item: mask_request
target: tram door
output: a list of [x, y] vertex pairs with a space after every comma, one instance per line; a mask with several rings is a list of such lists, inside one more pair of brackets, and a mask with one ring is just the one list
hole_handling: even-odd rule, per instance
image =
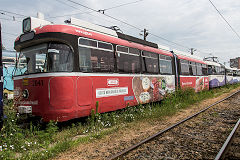
[[77, 102], [79, 106], [90, 106], [92, 103], [92, 92], [93, 88], [92, 79], [88, 77], [78, 77], [77, 82]]
[[3, 125], [3, 72], [2, 57], [2, 46], [1, 31], [1, 22], [0, 25], [0, 130], [2, 129]]
[[180, 76], [180, 72], [179, 68], [177, 55], [173, 53], [175, 52], [171, 51], [171, 52], [173, 55], [173, 60], [174, 58], [173, 63], [175, 74], [175, 84], [176, 88], [179, 88], [180, 86], [180, 78], [179, 74]]

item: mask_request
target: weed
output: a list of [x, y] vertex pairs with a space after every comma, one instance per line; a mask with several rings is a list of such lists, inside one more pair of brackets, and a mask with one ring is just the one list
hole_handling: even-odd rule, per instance
[[[196, 94], [193, 89], [177, 90], [173, 93], [168, 95], [165, 99], [160, 102], [135, 106], [131, 106], [127, 105], [127, 107], [121, 110], [105, 113], [99, 113], [99, 102], [96, 102], [96, 109], [91, 111], [91, 115], [87, 119], [85, 123], [73, 123], [66, 128], [59, 130], [57, 123], [52, 121], [48, 123], [45, 129], [41, 129], [41, 126], [30, 123], [29, 127], [24, 129], [19, 127], [17, 123], [19, 119], [19, 115], [15, 112], [13, 104], [7, 106], [4, 111], [7, 116], [4, 120], [4, 125], [2, 130], [0, 133], [0, 159], [47, 159], [55, 156], [59, 153], [65, 151], [74, 146], [80, 143], [86, 143], [103, 137], [108, 134], [112, 133], [122, 127], [127, 127], [129, 123], [140, 121], [162, 120], [165, 117], [173, 115], [180, 110], [188, 107], [189, 105], [198, 103], [202, 100], [218, 96], [240, 86], [240, 84], [235, 85], [229, 85], [225, 87], [215, 89], [208, 91], [205, 90]], [[214, 112], [211, 116], [217, 116]]]

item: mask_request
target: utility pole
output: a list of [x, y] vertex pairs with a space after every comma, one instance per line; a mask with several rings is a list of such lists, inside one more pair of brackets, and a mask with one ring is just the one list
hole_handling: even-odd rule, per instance
[[142, 34], [141, 32], [140, 35], [143, 36], [143, 38], [146, 42], [146, 37], [147, 37], [149, 33], [148, 33], [147, 29], [142, 30], [144, 31], [140, 31], [144, 33]]
[[193, 48], [190, 49], [191, 55], [193, 55], [193, 53], [197, 50]]
[[2, 59], [2, 43], [1, 28], [1, 21], [0, 23], [0, 79], [1, 77], [0, 82], [0, 130], [2, 129], [3, 125], [3, 74]]
[[144, 39], [146, 42], [146, 38], [148, 35], [149, 34], [145, 28], [144, 31]]

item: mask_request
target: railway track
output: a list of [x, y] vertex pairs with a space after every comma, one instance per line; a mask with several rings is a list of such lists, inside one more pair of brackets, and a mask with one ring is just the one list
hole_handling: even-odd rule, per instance
[[227, 97], [209, 106], [195, 114], [159, 132], [124, 150], [108, 158], [111, 160], [114, 159], [214, 159], [220, 149], [226, 138], [231, 131], [230, 129], [234, 127], [234, 125], [240, 116], [240, 90]]
[[239, 119], [235, 125], [233, 129], [227, 138], [225, 142], [215, 158], [215, 160], [224, 159], [230, 159], [228, 160], [240, 159], [240, 129], [239, 131], [240, 125], [240, 117]]

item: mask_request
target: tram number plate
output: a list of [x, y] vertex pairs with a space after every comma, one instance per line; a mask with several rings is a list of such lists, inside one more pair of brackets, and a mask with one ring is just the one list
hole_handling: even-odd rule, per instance
[[32, 86], [43, 86], [43, 80], [33, 80], [32, 82]]

